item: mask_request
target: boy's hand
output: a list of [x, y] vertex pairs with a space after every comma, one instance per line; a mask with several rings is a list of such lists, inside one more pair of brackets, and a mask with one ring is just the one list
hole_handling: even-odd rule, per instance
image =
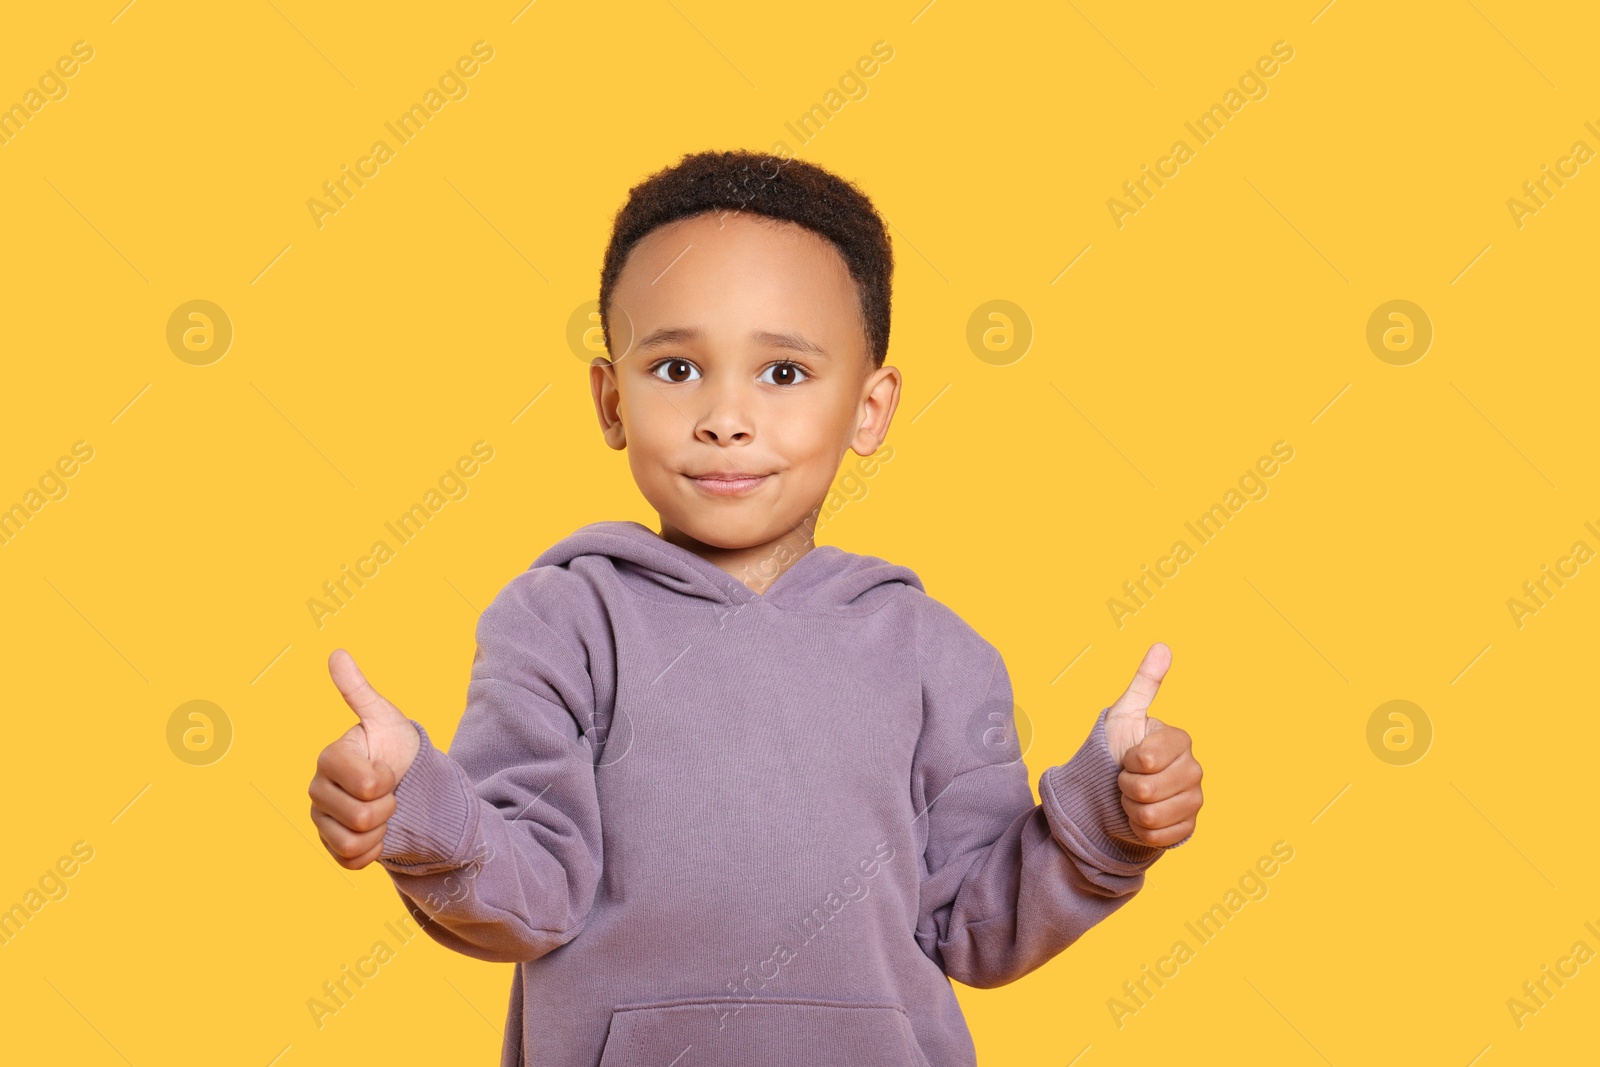
[[307, 790], [312, 800], [311, 817], [325, 846], [341, 866], [356, 870], [381, 856], [385, 828], [396, 807], [395, 789], [420, 752], [420, 736], [407, 717], [369, 685], [347, 651], [336, 649], [329, 658], [330, 676], [360, 721], [320, 752], [316, 774]]
[[1149, 716], [1147, 712], [1171, 663], [1171, 650], [1159, 641], [1148, 650], [1128, 688], [1108, 711], [1105, 726], [1109, 750], [1123, 771], [1117, 777], [1124, 807], [1135, 835], [1147, 845], [1164, 846], [1180, 842], [1193, 831], [1203, 799], [1201, 788], [1202, 769], [1193, 756], [1189, 733]]

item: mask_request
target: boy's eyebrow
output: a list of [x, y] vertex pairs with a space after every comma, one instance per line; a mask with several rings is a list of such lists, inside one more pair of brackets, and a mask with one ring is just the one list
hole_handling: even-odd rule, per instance
[[[751, 341], [761, 346], [781, 348], [829, 359], [829, 354], [819, 345], [797, 332], [779, 332], [756, 330], [749, 335]], [[643, 351], [683, 342], [700, 341], [703, 337], [702, 330], [686, 327], [667, 327], [654, 330], [635, 346], [636, 350]]]

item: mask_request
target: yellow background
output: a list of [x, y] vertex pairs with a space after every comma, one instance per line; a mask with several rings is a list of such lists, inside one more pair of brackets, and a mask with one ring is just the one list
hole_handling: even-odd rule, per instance
[[[5, 419], [0, 422], [0, 506], [19, 501], [79, 439], [95, 454], [1, 552], [6, 732], [0, 906], [10, 907], [80, 839], [95, 855], [0, 953], [5, 1058], [87, 1064], [497, 1062], [511, 971], [412, 940], [320, 1031], [305, 1004], [404, 912], [383, 870], [342, 871], [317, 844], [305, 792], [318, 750], [354, 721], [326, 675], [328, 652], [348, 647], [380, 690], [447, 740], [462, 709], [478, 611], [546, 546], [590, 520], [655, 518], [600, 435], [567, 321], [596, 291], [610, 220], [629, 186], [692, 149], [787, 146], [859, 183], [891, 223], [898, 265], [890, 359], [906, 376], [888, 461], [827, 525], [821, 541], [902, 562], [1003, 651], [1032, 730], [1030, 776], [1068, 758], [1155, 639], [1176, 655], [1152, 713], [1192, 733], [1207, 797], [1194, 840], [1158, 862], [1143, 893], [1053, 961], [1008, 988], [958, 991], [984, 1064], [1592, 1062], [1600, 964], [1590, 963], [1519, 1029], [1505, 1003], [1600, 925], [1592, 776], [1597, 733], [1589, 683], [1600, 581], [1591, 562], [1519, 629], [1506, 602], [1600, 524], [1594, 441], [1594, 259], [1600, 164], [1590, 163], [1520, 228], [1505, 203], [1600, 124], [1592, 10], [1504, 3], [1175, 5], [904, 3], [482, 3], [359, 10], [293, 0], [222, 5], [110, 1], [9, 10], [0, 44], [0, 104], [18, 100], [79, 39], [95, 54], [0, 152]], [[480, 438], [496, 450], [469, 488], [320, 630], [304, 605]], [[1223, 532], [1120, 629], [1106, 605], [1280, 439], [1296, 452]], [[495, 57], [320, 230], [305, 206], [480, 39]], [[1295, 858], [1120, 1029], [1106, 1006], [1281, 839]], [[165, 342], [168, 316], [191, 299], [215, 301], [234, 324], [231, 350], [209, 367], [180, 362]], [[223, 708], [235, 733], [224, 759], [199, 768], [177, 760], [165, 737], [174, 708], [198, 698]], [[1436, 333], [1422, 360], [1393, 367], [1366, 346], [1368, 316], [1394, 298], [1423, 307]], [[1422, 707], [1435, 734], [1421, 761], [1393, 767], [1367, 747], [1367, 719], [1394, 698]], [[968, 317], [995, 298], [1023, 308], [1035, 335], [1023, 358], [997, 367], [967, 346]], [[1209, 145], [1184, 131], [1280, 39], [1295, 53]], [[881, 39], [895, 54], [806, 144], [787, 129]], [[1182, 137], [1196, 156], [1119, 229], [1105, 203]]]

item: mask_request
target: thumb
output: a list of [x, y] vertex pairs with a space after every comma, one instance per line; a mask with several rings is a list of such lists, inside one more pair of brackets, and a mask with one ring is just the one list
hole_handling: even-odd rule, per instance
[[1110, 708], [1108, 714], [1116, 716], [1145, 717], [1148, 709], [1158, 692], [1161, 683], [1171, 664], [1172, 656], [1170, 648], [1163, 643], [1157, 642], [1147, 651], [1127, 689]]
[[357, 666], [352, 656], [342, 648], [335, 650], [330, 656], [328, 665], [331, 678], [348, 705], [356, 714], [362, 724], [367, 726], [386, 725], [396, 717], [404, 718], [397, 708], [373, 688]]

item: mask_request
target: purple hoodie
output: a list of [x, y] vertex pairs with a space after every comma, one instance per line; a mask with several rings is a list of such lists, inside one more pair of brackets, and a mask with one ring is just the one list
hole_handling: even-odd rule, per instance
[[410, 911], [435, 941], [475, 959], [516, 963], [501, 1067], [791, 1067], [866, 1063], [886, 1067], [974, 1067], [976, 1052], [949, 979], [980, 988], [1004, 985], [1038, 968], [1131, 898], [1163, 849], [1138, 842], [1125, 815], [1101, 714], [1074, 757], [1041, 773], [1035, 805], [1013, 723], [1013, 691], [1000, 653], [900, 565], [826, 545], [807, 551], [761, 595], [710, 562], [633, 521], [597, 521], [558, 541], [504, 587], [480, 618], [466, 708], [446, 755], [418, 722], [422, 750], [400, 785], [380, 857]]

